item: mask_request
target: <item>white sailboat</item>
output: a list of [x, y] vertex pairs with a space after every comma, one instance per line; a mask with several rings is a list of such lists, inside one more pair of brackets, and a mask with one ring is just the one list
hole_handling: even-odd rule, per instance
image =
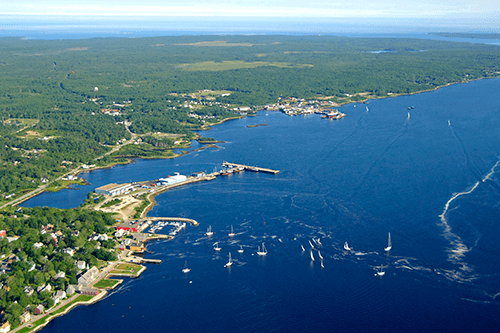
[[389, 231], [388, 236], [388, 246], [383, 249], [387, 252], [388, 252], [392, 249], [392, 245], [390, 233]]
[[188, 268], [187, 261], [186, 259], [184, 267], [182, 270], [183, 273], [187, 273], [191, 271], [191, 270], [192, 269]]
[[236, 250], [239, 252], [237, 253], [243, 253], [244, 251], [243, 247], [241, 246], [243, 245], [240, 245], [240, 249]]
[[448, 120], [448, 125], [451, 126], [450, 120]]
[[314, 261], [315, 259], [314, 258], [312, 248], [310, 251], [311, 260]]
[[385, 271], [383, 270], [383, 266], [382, 264], [379, 270], [376, 274], [377, 276], [381, 276], [385, 275]]
[[319, 250], [318, 249], [318, 253], [320, 260], [323, 260], [324, 259]]
[[233, 262], [231, 256], [231, 252], [229, 252], [229, 261], [223, 266], [227, 268], [228, 267], [232, 266], [233, 264]]
[[314, 250], [314, 247], [312, 243], [308, 240], [309, 243], [312, 249], [313, 248]]
[[207, 232], [204, 234], [209, 237], [213, 235], [214, 233], [211, 229], [211, 225], [207, 228]]
[[318, 245], [322, 246], [322, 244], [320, 240], [320, 239], [319, 237], [316, 241]]
[[231, 225], [231, 232], [227, 235], [230, 237], [232, 237], [236, 235], [234, 232], [233, 227], [233, 225]]
[[408, 119], [410, 119], [410, 113], [408, 111]]
[[267, 255], [267, 249], [265, 247], [264, 243], [262, 243], [262, 250], [261, 250], [259, 245], [257, 253], [259, 256], [263, 256]]
[[346, 241], [344, 245], [344, 250], [346, 251], [350, 251], [351, 249], [348, 244], [347, 241]]
[[303, 246], [303, 245], [301, 245], [301, 248], [304, 253], [305, 249]]
[[324, 268], [324, 265], [322, 260], [321, 263], [321, 268]]
[[218, 245], [218, 242], [214, 243], [214, 251], [218, 252], [222, 250], [221, 249]]

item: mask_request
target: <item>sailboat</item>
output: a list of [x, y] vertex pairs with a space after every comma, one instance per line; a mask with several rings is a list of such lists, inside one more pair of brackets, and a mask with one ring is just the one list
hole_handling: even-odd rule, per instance
[[257, 253], [259, 256], [263, 256], [267, 255], [267, 249], [265, 247], [264, 243], [262, 243], [262, 250], [261, 250], [259, 245]]
[[324, 259], [319, 250], [318, 253], [320, 260], [323, 260]]
[[186, 259], [184, 267], [182, 270], [183, 273], [187, 273], [191, 271], [191, 270], [192, 269], [188, 268], [187, 261]]
[[240, 245], [240, 249], [236, 250], [239, 252], [237, 253], [243, 253], [244, 251], [243, 247], [241, 246], [243, 245]]
[[322, 244], [320, 240], [320, 239], [319, 237], [316, 241], [317, 244], [321, 246]]
[[385, 271], [383, 271], [383, 266], [382, 264], [379, 270], [376, 274], [377, 276], [381, 276], [385, 275]]
[[227, 268], [228, 267], [232, 266], [233, 264], [233, 262], [231, 256], [231, 252], [229, 252], [229, 261], [223, 266]]
[[312, 249], [313, 248], [314, 250], [314, 247], [312, 243], [308, 240], [309, 243]]
[[410, 119], [410, 113], [408, 111], [408, 119]]
[[303, 245], [301, 245], [301, 248], [304, 253], [305, 249], [303, 246]]
[[236, 235], [234, 232], [233, 227], [231, 224], [231, 232], [227, 235], [230, 237], [232, 237]]
[[383, 249], [387, 252], [388, 252], [392, 249], [392, 245], [390, 233], [389, 231], [388, 236], [388, 246], [384, 248], [386, 249]]
[[312, 248], [310, 251], [311, 260], [314, 261], [315, 260], [313, 255]]
[[344, 250], [346, 251], [350, 251], [351, 249], [348, 245], [347, 240], [344, 245]]
[[211, 230], [211, 226], [210, 225], [207, 229], [207, 232], [205, 233], [206, 237], [207, 235], [208, 237], [213, 235], [215, 233]]
[[324, 268], [324, 265], [322, 260], [321, 263], [321, 268]]
[[448, 120], [448, 125], [451, 126], [450, 120]]
[[369, 110], [367, 106], [366, 108], [366, 112], [370, 111]]
[[218, 245], [218, 242], [214, 243], [214, 251], [218, 252], [222, 250], [221, 249]]

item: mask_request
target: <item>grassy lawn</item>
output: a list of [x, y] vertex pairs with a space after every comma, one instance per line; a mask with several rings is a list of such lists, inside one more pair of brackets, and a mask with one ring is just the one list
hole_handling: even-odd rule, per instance
[[116, 280], [102, 279], [100, 281], [95, 284], [94, 285], [95, 288], [110, 288], [116, 285], [116, 284], [120, 282]]
[[113, 269], [111, 273], [122, 274], [130, 274], [134, 275], [137, 274], [142, 267], [138, 265], [132, 264], [120, 264], [114, 269]]
[[189, 64], [184, 64], [178, 65], [184, 67], [188, 71], [215, 71], [232, 70], [246, 68], [254, 68], [264, 66], [273, 66], [283, 68], [296, 68], [313, 67], [313, 65], [307, 64], [293, 64], [282, 62], [269, 62], [257, 61], [253, 62], [239, 61], [223, 61], [221, 62], [208, 61], [204, 62], [201, 62]]
[[38, 326], [43, 324], [44, 323], [45, 323], [49, 316], [46, 316], [42, 318], [31, 324], [31, 327], [25, 327], [18, 331], [20, 333], [25, 333], [30, 332], [35, 328]]

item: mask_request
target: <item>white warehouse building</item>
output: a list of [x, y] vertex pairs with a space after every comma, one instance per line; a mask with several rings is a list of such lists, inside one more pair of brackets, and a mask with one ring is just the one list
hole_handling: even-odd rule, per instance
[[180, 175], [179, 173], [175, 173], [174, 176], [169, 176], [166, 178], [160, 178], [158, 181], [164, 185], [170, 185], [181, 182], [185, 181], [188, 178], [184, 175]]

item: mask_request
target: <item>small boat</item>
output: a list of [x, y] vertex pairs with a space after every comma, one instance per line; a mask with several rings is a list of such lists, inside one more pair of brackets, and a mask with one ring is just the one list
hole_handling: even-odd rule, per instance
[[323, 260], [324, 259], [319, 250], [318, 253], [320, 260]]
[[267, 255], [267, 249], [265, 247], [264, 243], [262, 243], [262, 250], [261, 250], [259, 245], [257, 253], [259, 256], [263, 256]]
[[227, 268], [228, 267], [232, 266], [233, 264], [233, 262], [231, 256], [231, 252], [229, 252], [229, 261], [223, 266]]
[[309, 241], [308, 241], [312, 249], [313, 248], [314, 250], [314, 248], [313, 244]]
[[408, 111], [408, 119], [410, 119], [410, 113]]
[[227, 235], [230, 237], [234, 237], [236, 234], [234, 232], [232, 224], [231, 226], [231, 232]]
[[244, 251], [243, 247], [240, 245], [240, 249], [236, 250], [239, 252], [237, 253], [243, 253]]
[[349, 247], [347, 241], [346, 241], [344, 245], [344, 250], [346, 251], [350, 251], [352, 248]]
[[448, 125], [451, 126], [450, 120], [448, 120]]
[[320, 240], [320, 238], [319, 238], [316, 240], [317, 244], [321, 246], [322, 244]]
[[385, 271], [383, 270], [383, 266], [382, 264], [379, 270], [376, 274], [377, 276], [381, 276], [385, 275]]
[[322, 260], [321, 263], [321, 268], [324, 268], [324, 265]]
[[204, 234], [209, 237], [213, 235], [215, 233], [211, 230], [211, 226], [210, 226], [207, 228], [207, 232]]
[[369, 110], [367, 106], [366, 108], [366, 112], [370, 111]]
[[303, 245], [301, 245], [301, 248], [304, 253], [305, 249], [303, 246]]
[[214, 251], [218, 252], [222, 250], [221, 249], [218, 245], [218, 242], [214, 243]]
[[310, 251], [311, 260], [314, 261], [315, 260], [313, 255], [312, 248]]
[[388, 252], [392, 249], [392, 245], [390, 233], [389, 231], [388, 236], [388, 246], [383, 249], [387, 252]]
[[191, 271], [190, 267], [189, 269], [187, 265], [187, 259], [185, 262], [184, 268], [182, 270], [183, 273], [187, 273]]

